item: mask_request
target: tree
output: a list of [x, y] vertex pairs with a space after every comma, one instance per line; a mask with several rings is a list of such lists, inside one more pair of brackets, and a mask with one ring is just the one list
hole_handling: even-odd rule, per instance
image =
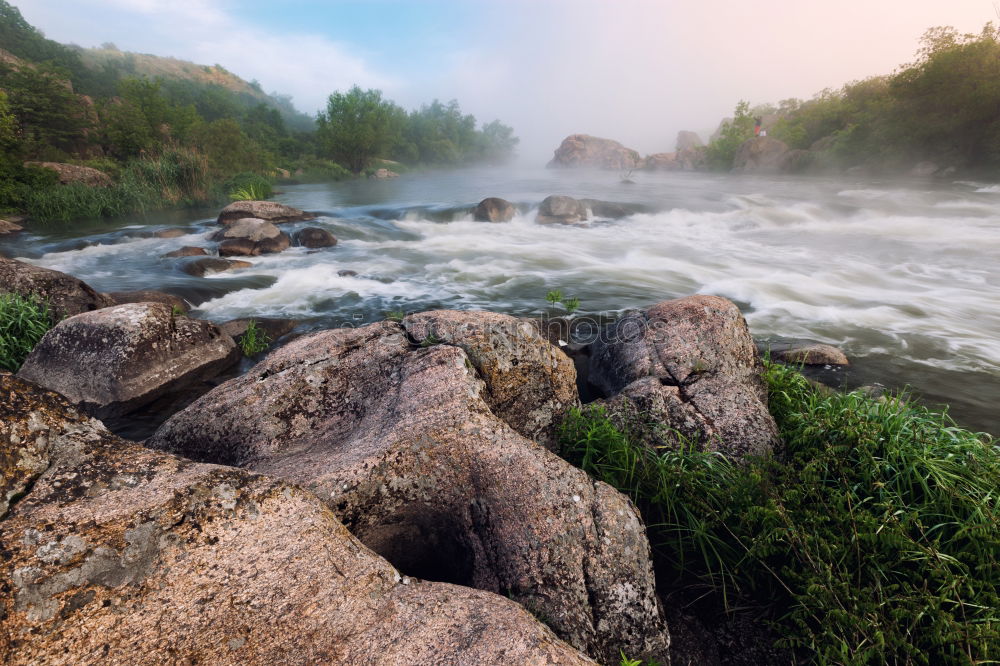
[[734, 117], [731, 121], [724, 122], [717, 137], [709, 145], [707, 151], [708, 162], [714, 169], [727, 170], [731, 168], [737, 150], [744, 142], [753, 137], [754, 119], [750, 112], [749, 102], [740, 101], [735, 108]]
[[356, 84], [346, 93], [337, 92], [329, 95], [326, 112], [320, 112], [317, 122], [317, 139], [327, 155], [357, 175], [370, 165], [375, 158], [386, 153], [399, 136], [400, 128], [401, 109], [389, 100], [383, 100], [381, 91], [372, 89], [362, 91]]

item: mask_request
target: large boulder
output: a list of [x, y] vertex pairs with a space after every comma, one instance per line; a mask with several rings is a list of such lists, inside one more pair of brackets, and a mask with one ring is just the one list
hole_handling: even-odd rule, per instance
[[786, 170], [787, 155], [789, 151], [788, 145], [778, 139], [766, 135], [749, 139], [739, 146], [735, 154], [732, 168], [733, 172], [754, 173], [778, 173]]
[[218, 250], [220, 256], [255, 256], [280, 252], [290, 247], [291, 241], [290, 236], [268, 221], [257, 218], [242, 218], [228, 225], [211, 236], [212, 240], [221, 241]]
[[74, 315], [83, 312], [87, 312], [113, 305], [114, 301], [106, 295], [98, 292], [82, 281], [64, 273], [35, 266], [24, 262], [0, 257], [0, 293], [15, 293], [25, 296], [34, 294], [48, 302], [57, 318]]
[[682, 152], [688, 150], [699, 149], [705, 146], [697, 133], [690, 131], [683, 130], [678, 132], [675, 145], [675, 150], [678, 152]]
[[553, 195], [545, 198], [541, 203], [536, 218], [536, 223], [547, 224], [574, 224], [588, 220], [587, 207], [585, 203], [571, 197], [559, 195]]
[[70, 408], [60, 397], [12, 377], [0, 375], [0, 543], [4, 544], [0, 579], [0, 662], [13, 665], [72, 663], [195, 664], [357, 663], [362, 664], [593, 664], [510, 600], [487, 592], [405, 577], [353, 537], [315, 495], [287, 483], [232, 468], [196, 463], [142, 447], [110, 435], [101, 424]]
[[608, 396], [610, 411], [625, 420], [630, 416], [628, 409], [637, 408], [649, 417], [646, 424], [659, 432], [646, 432], [645, 436], [664, 439], [663, 444], [675, 443], [675, 431], [707, 450], [717, 450], [734, 457], [769, 454], [780, 444], [776, 425], [767, 408], [767, 392], [761, 377], [762, 365], [746, 323], [738, 309], [731, 301], [715, 296], [698, 295], [659, 303], [644, 311], [631, 312], [607, 327], [591, 346], [589, 381]]
[[[669, 639], [655, 592], [648, 542], [638, 512], [627, 498], [519, 434], [489, 409], [490, 389], [464, 348], [428, 337], [417, 343], [420, 328], [451, 316], [439, 314], [409, 321], [409, 330], [399, 323], [381, 322], [360, 328], [323, 331], [298, 338], [260, 362], [246, 374], [222, 384], [167, 421], [148, 441], [149, 446], [200, 460], [233, 464], [301, 484], [323, 498], [361, 541], [411, 575], [503, 593], [533, 611], [562, 638], [605, 663], [618, 660], [618, 651], [665, 656]], [[484, 340], [460, 327], [454, 338], [477, 354]], [[502, 379], [501, 354], [489, 357], [489, 343], [479, 365]], [[533, 338], [510, 342], [516, 349]]]
[[152, 302], [165, 304], [172, 309], [172, 311], [186, 314], [190, 309], [189, 303], [179, 296], [156, 290], [137, 290], [131, 291], [110, 292], [105, 295], [114, 301], [114, 304], [119, 305], [130, 303], [147, 303]]
[[556, 429], [570, 408], [578, 405], [575, 368], [570, 358], [540, 335], [536, 327], [521, 319], [498, 313], [443, 310], [418, 313], [405, 317], [402, 323], [407, 335], [420, 345], [428, 341], [458, 346], [463, 349], [486, 386], [484, 397], [492, 412], [524, 437], [538, 442], [553, 450], [557, 448]]
[[574, 134], [565, 138], [558, 149], [554, 153], [554, 157], [548, 164], [548, 168], [573, 167], [590, 167], [617, 170], [629, 170], [643, 167], [643, 162], [638, 152], [628, 148], [615, 141], [582, 134]]
[[475, 221], [494, 222], [508, 222], [513, 219], [517, 212], [516, 207], [510, 202], [501, 198], [493, 197], [488, 197], [478, 203], [473, 212], [473, 217]]
[[217, 220], [219, 224], [228, 225], [245, 218], [258, 218], [275, 224], [286, 222], [290, 222], [314, 219], [316, 215], [272, 201], [236, 201], [224, 208], [220, 213]]
[[645, 169], [654, 171], [658, 170], [665, 171], [671, 171], [682, 170], [683, 166], [677, 157], [677, 152], [660, 153], [649, 155], [645, 161]]
[[213, 377], [237, 361], [238, 353], [234, 341], [214, 324], [173, 314], [170, 306], [160, 303], [131, 303], [77, 315], [62, 321], [45, 334], [25, 361], [18, 376], [60, 393], [89, 413], [101, 418], [125, 414], [171, 391], [200, 380]]
[[25, 162], [24, 166], [43, 168], [56, 172], [60, 184], [80, 183], [92, 187], [110, 187], [114, 182], [107, 173], [90, 167], [52, 162]]
[[296, 243], [300, 246], [312, 249], [316, 249], [335, 246], [337, 243], [337, 239], [329, 230], [317, 227], [306, 227], [296, 232], [294, 238]]

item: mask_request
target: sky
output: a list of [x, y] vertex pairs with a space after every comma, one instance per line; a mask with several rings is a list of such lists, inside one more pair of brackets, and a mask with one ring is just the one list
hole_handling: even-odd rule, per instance
[[990, 0], [761, 0], [753, 2], [729, 0], [9, 0], [50, 39], [89, 47], [111, 42], [122, 50], [175, 57], [203, 64], [219, 64], [247, 80], [257, 79], [266, 91], [292, 95], [296, 107], [311, 114], [324, 107], [329, 93], [351, 87], [376, 88], [407, 109], [435, 100], [456, 100], [482, 123], [497, 119], [514, 127], [524, 160], [544, 162], [565, 136], [578, 132], [615, 139], [644, 154], [672, 151], [678, 130], [694, 130], [705, 139], [740, 99], [756, 104], [796, 97], [806, 99], [820, 91], [873, 75], [887, 74], [913, 59], [927, 27], [951, 25], [963, 32], [979, 32], [987, 21], [997, 21], [997, 3]]

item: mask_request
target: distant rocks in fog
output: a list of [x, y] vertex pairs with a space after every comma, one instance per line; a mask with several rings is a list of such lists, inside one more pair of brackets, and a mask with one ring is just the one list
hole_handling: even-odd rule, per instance
[[548, 164], [548, 168], [586, 167], [616, 170], [629, 170], [642, 168], [643, 161], [639, 153], [615, 141], [583, 134], [574, 134], [565, 138]]

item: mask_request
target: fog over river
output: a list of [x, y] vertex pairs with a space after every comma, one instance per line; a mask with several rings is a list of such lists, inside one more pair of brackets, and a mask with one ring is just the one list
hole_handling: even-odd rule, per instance
[[[739, 303], [757, 340], [812, 340], [840, 346], [854, 363], [827, 378], [850, 387], [877, 382], [896, 389], [908, 384], [928, 404], [950, 403], [952, 416], [963, 426], [1000, 434], [1000, 187], [994, 183], [894, 181], [694, 174], [634, 174], [629, 185], [613, 172], [479, 170], [409, 174], [394, 180], [282, 186], [278, 201], [320, 214], [318, 220], [282, 226], [288, 231], [305, 226], [325, 226], [340, 240], [336, 247], [313, 252], [296, 246], [280, 254], [251, 258], [253, 268], [198, 279], [179, 271], [180, 260], [159, 256], [187, 244], [208, 246], [218, 210], [187, 211], [81, 226], [74, 233], [23, 234], [0, 244], [3, 253], [75, 275], [102, 291], [162, 289], [183, 295], [197, 307], [192, 315], [218, 321], [249, 315], [304, 319], [303, 329], [357, 324], [383, 319], [385, 312], [437, 308], [486, 309], [520, 315], [556, 313], [544, 299], [553, 288], [581, 300], [579, 315], [611, 316], [622, 310], [695, 293], [719, 294]], [[537, 225], [534, 220], [538, 203], [552, 193], [631, 204], [641, 211], [619, 220], [593, 220], [585, 226]], [[518, 205], [523, 213], [505, 225], [473, 222], [469, 210], [487, 195], [505, 198]], [[191, 233], [172, 239], [149, 238], [151, 231], [180, 224]]]

